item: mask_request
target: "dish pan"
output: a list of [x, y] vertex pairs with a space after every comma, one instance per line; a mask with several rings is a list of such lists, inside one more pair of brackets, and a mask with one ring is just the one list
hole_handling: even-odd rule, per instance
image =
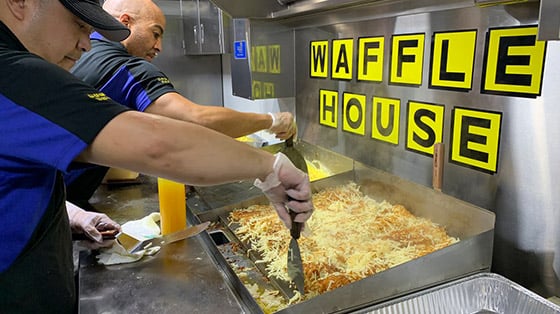
[[538, 295], [500, 275], [493, 273], [481, 273], [473, 275], [428, 289], [378, 305], [355, 312], [359, 313], [384, 314], [425, 313], [436, 314], [441, 313], [452, 314], [497, 313], [501, 314], [532, 313], [547, 314], [560, 313], [560, 307]]

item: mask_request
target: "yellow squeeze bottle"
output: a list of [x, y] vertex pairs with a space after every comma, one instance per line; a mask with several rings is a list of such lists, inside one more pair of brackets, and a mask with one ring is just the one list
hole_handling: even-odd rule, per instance
[[159, 200], [161, 221], [160, 220], [162, 236], [177, 231], [187, 228], [186, 227], [186, 199], [185, 186], [184, 184], [161, 178], [158, 178], [158, 196]]

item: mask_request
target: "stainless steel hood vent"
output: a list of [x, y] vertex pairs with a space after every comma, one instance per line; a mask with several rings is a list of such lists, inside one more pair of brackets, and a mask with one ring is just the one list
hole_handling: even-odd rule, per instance
[[282, 1], [274, 0], [211, 0], [214, 4], [234, 18], [263, 18], [268, 17], [271, 13], [282, 10], [287, 8], [287, 4], [279, 3]]
[[210, 0], [217, 6], [234, 18], [280, 18], [306, 14], [360, 4], [378, 2], [388, 0]]

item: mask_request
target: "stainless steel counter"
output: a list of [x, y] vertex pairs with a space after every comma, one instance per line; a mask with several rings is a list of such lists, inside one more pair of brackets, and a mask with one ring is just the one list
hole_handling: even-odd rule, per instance
[[[96, 252], [84, 251], [80, 253], [79, 283], [80, 303], [80, 314], [91, 313], [240, 313], [249, 312], [247, 305], [241, 304], [243, 299], [238, 296], [235, 288], [222, 269], [217, 266], [203, 241], [208, 236], [204, 233], [191, 238], [164, 247], [154, 257], [146, 257], [135, 263], [108, 266], [98, 265], [95, 258]], [[138, 219], [158, 210], [157, 181], [153, 177], [140, 176], [140, 184], [117, 186], [101, 186], [90, 201], [94, 209], [105, 213], [119, 223]]]

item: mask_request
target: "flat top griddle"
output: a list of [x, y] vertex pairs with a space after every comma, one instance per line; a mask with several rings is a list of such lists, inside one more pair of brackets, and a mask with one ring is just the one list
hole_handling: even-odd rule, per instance
[[[416, 216], [427, 218], [440, 225], [445, 226], [451, 236], [460, 238], [461, 241], [445, 248], [403, 264], [391, 268], [371, 276], [282, 309], [278, 313], [301, 313], [306, 312], [345, 313], [376, 304], [476, 273], [489, 271], [492, 259], [495, 215], [491, 212], [434, 190], [371, 167], [366, 166], [342, 156], [306, 143], [298, 142], [298, 148], [307, 160], [318, 160], [331, 169], [335, 169], [333, 176], [311, 183], [314, 192], [330, 187], [342, 185], [351, 181], [359, 185], [361, 192], [378, 201], [385, 200], [393, 204], [401, 204]], [[274, 288], [279, 290], [283, 298], [289, 299], [292, 289], [284, 283], [269, 280], [263, 266], [253, 262], [259, 260], [257, 253], [252, 251], [235, 236], [235, 226], [228, 226], [227, 216], [233, 209], [249, 207], [254, 204], [268, 204], [268, 200], [260, 193], [251, 189], [248, 182], [239, 182], [228, 185], [219, 186], [216, 191], [205, 193], [214, 187], [205, 187], [206, 191], [197, 190], [201, 201], [207, 205], [192, 211], [200, 221], [210, 220], [223, 225], [223, 230], [240, 254], [237, 258], [248, 259], [243, 261], [235, 260], [239, 264], [247, 262], [250, 268], [262, 274], [255, 274], [254, 282], [266, 288]], [[221, 196], [220, 202], [213, 202], [220, 198], [214, 199], [214, 195]], [[224, 192], [225, 190], [233, 191], [234, 195]], [[219, 205], [223, 206], [208, 206], [207, 204]]]
[[[446, 226], [452, 236], [460, 237], [461, 241], [450, 246], [427, 255], [389, 269], [344, 286], [282, 309], [279, 313], [299, 313], [308, 311], [335, 312], [347, 312], [389, 300], [419, 290], [475, 273], [489, 270], [492, 250], [494, 215], [490, 212], [424, 187], [418, 187], [413, 183], [398, 180], [385, 173], [380, 173], [376, 170], [358, 166], [356, 170], [321, 180], [313, 184], [313, 190], [320, 190], [326, 187], [344, 185], [350, 179], [361, 183], [362, 190], [371, 197], [376, 198], [379, 191], [392, 202], [401, 195], [401, 203], [416, 204], [410, 208], [412, 213], [432, 219], [437, 223]], [[254, 204], [269, 204], [265, 196], [258, 196], [238, 203], [210, 210], [203, 216], [212, 218], [237, 250], [235, 257], [229, 256], [226, 249], [220, 250], [229, 262], [233, 262], [235, 268], [246, 263], [245, 267], [261, 274], [247, 272], [244, 284], [251, 281], [258, 285], [263, 285], [261, 289], [277, 289], [285, 300], [291, 299], [295, 288], [285, 282], [269, 277], [264, 264], [255, 262], [261, 259], [258, 253], [250, 249], [250, 244], [241, 242], [236, 234], [236, 226], [229, 223], [228, 215], [234, 209], [247, 207]], [[428, 200], [417, 200], [416, 197], [426, 198]], [[381, 285], [385, 289], [376, 289]]]

